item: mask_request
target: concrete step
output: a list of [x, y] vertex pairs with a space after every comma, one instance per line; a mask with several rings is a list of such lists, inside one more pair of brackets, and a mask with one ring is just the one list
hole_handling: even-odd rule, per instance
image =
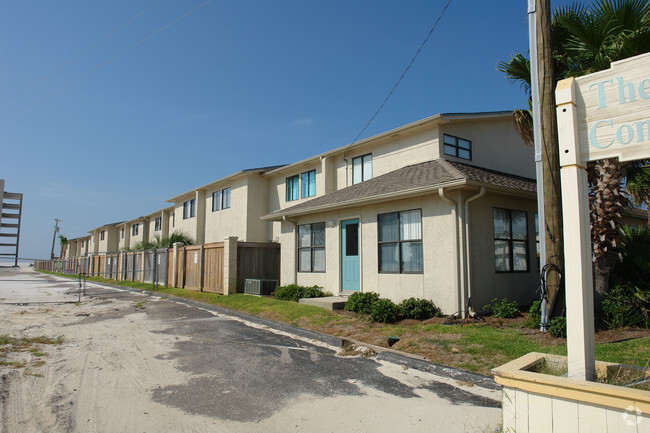
[[339, 296], [330, 296], [332, 297], [309, 298], [303, 298], [299, 300], [299, 303], [309, 305], [315, 306], [330, 310], [339, 310], [343, 309], [345, 304], [347, 301], [347, 297]]

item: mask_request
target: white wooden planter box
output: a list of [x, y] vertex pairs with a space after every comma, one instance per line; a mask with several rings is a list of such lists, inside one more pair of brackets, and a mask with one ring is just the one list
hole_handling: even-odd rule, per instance
[[[562, 432], [572, 433], [583, 432], [646, 432], [650, 433], [650, 392], [642, 390], [539, 373], [530, 370], [545, 362], [550, 365], [566, 364], [566, 357], [539, 353], [531, 353], [492, 370], [496, 381], [503, 386], [503, 433]], [[598, 377], [604, 377], [627, 366], [597, 361], [596, 369]]]

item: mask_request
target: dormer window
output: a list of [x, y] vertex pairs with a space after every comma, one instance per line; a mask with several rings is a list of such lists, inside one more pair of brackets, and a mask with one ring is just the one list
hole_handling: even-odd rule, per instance
[[467, 160], [472, 160], [472, 142], [468, 140], [450, 135], [445, 134], [443, 135], [444, 143], [444, 154]]

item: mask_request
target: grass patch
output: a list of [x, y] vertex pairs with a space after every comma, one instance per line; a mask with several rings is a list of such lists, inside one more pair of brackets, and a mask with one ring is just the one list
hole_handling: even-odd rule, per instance
[[[43, 336], [30, 338], [22, 337], [14, 337], [4, 334], [0, 336], [0, 366], [16, 369], [27, 368], [26, 373], [29, 372], [33, 375], [30, 369], [39, 367], [45, 364], [44, 358], [49, 354], [43, 350], [43, 346], [48, 345], [59, 345], [64, 341], [62, 336], [54, 338]], [[16, 354], [29, 353], [28, 357], [18, 355], [16, 360]]]

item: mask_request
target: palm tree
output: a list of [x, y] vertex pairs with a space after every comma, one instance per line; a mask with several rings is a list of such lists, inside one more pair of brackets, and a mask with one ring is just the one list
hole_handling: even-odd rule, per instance
[[[645, 0], [602, 0], [589, 5], [575, 5], [557, 8], [553, 14], [551, 29], [555, 81], [586, 74], [609, 68], [612, 62], [636, 55], [650, 52], [650, 3]], [[593, 258], [595, 263], [596, 291], [601, 294], [607, 290], [609, 283], [609, 275], [613, 265], [620, 257], [619, 252], [621, 229], [621, 210], [629, 205], [622, 183], [629, 165], [614, 159], [593, 162], [589, 164], [590, 202], [592, 231]], [[525, 65], [527, 61], [523, 55], [517, 53], [510, 61], [498, 63], [497, 69], [505, 73], [508, 79], [521, 83], [526, 90], [530, 91], [530, 67]], [[519, 131], [532, 130], [532, 117], [522, 114], [520, 109], [514, 116]], [[522, 134], [525, 142], [528, 136]], [[559, 167], [552, 168], [559, 171]]]
[[184, 245], [193, 245], [194, 241], [191, 237], [181, 232], [174, 232], [168, 237], [162, 237], [159, 235], [154, 235], [150, 241], [144, 242], [140, 242], [135, 246], [135, 250], [146, 249], [172, 248], [175, 243], [181, 243]]
[[66, 244], [67, 246], [68, 241], [67, 237], [63, 235], [59, 235], [59, 241], [61, 249], [60, 258], [63, 259], [65, 254]]
[[628, 169], [627, 174], [625, 189], [637, 206], [640, 205], [645, 204], [646, 210], [648, 210], [648, 221], [647, 225], [650, 230], [650, 165], [641, 166], [638, 165]]

